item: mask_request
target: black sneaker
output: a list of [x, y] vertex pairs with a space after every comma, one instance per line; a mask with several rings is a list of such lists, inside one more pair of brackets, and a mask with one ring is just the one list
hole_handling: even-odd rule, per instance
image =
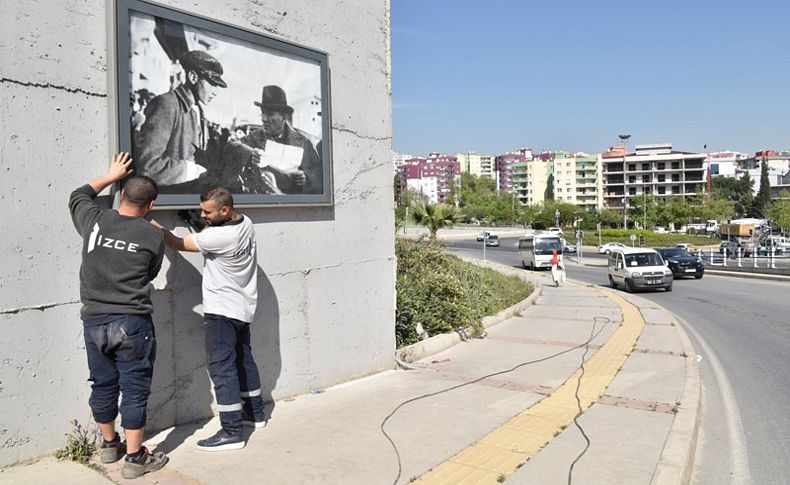
[[232, 450], [244, 448], [245, 444], [242, 433], [242, 432], [231, 434], [222, 429], [215, 434], [215, 435], [197, 442], [197, 449], [204, 451], [219, 451]]
[[247, 409], [245, 407], [242, 411], [242, 424], [246, 426], [257, 428], [261, 428], [266, 426], [266, 422], [263, 417], [259, 418], [254, 417], [253, 413]]
[[121, 442], [119, 434], [116, 432], [115, 439], [111, 442], [107, 442], [103, 440], [102, 441], [100, 449], [100, 459], [102, 463], [109, 464], [117, 462], [126, 452], [125, 443]]
[[168, 462], [169, 458], [162, 452], [158, 452], [151, 454], [146, 447], [142, 448], [143, 453], [142, 457], [137, 460], [133, 459], [128, 455], [121, 471], [123, 478], [128, 479], [133, 479], [142, 476], [143, 474], [156, 471], [162, 468]]

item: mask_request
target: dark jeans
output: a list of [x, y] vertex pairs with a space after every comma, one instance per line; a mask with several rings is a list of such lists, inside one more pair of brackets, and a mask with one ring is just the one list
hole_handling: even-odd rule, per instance
[[96, 423], [107, 423], [115, 421], [119, 410], [118, 404], [119, 392], [122, 396], [120, 411], [122, 417], [121, 426], [126, 429], [140, 429], [145, 426], [147, 401], [150, 392], [156, 349], [156, 343], [153, 322], [150, 315], [114, 315], [105, 317], [105, 323], [95, 324], [88, 318], [84, 320], [84, 333], [92, 391], [89, 401]]
[[230, 433], [237, 433], [241, 431], [242, 408], [245, 408], [255, 418], [262, 419], [264, 413], [259, 372], [252, 353], [249, 323], [215, 314], [204, 314], [205, 340], [208, 368], [215, 391], [222, 429]]

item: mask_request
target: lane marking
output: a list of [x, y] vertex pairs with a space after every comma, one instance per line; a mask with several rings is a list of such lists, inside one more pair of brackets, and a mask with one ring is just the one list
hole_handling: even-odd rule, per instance
[[586, 361], [583, 374], [581, 368], [576, 371], [554, 392], [494, 430], [480, 440], [434, 468], [416, 480], [416, 484], [444, 484], [451, 485], [488, 483], [495, 484], [513, 473], [524, 463], [534, 456], [573, 422], [574, 418], [580, 414], [576, 396], [577, 384], [582, 413], [602, 396], [633, 350], [644, 326], [645, 322], [638, 308], [610, 290], [595, 288], [616, 303], [622, 312], [623, 322], [607, 340], [605, 344]]
[[[737, 401], [732, 387], [724, 368], [713, 350], [699, 333], [684, 320], [675, 315], [676, 319], [682, 324], [685, 330], [692, 334], [699, 343], [712, 369], [717, 382], [724, 409], [726, 428], [730, 446], [729, 447], [730, 462], [732, 466], [732, 475], [730, 479], [732, 484], [747, 484], [752, 483], [748, 461], [748, 456], [744, 430]], [[696, 360], [701, 361], [702, 357], [698, 355]]]

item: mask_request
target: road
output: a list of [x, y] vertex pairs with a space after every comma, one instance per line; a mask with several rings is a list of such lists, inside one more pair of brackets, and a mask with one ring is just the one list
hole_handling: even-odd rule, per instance
[[[700, 359], [703, 388], [703, 408], [700, 438], [697, 449], [693, 482], [700, 485], [727, 483], [788, 483], [790, 477], [790, 414], [790, 356], [790, 283], [706, 275], [702, 280], [688, 279], [676, 280], [673, 292], [646, 292], [639, 295], [660, 305], [678, 316], [689, 336]], [[592, 284], [607, 285], [606, 267], [576, 265], [571, 256], [567, 265], [569, 279]], [[503, 238], [500, 248], [486, 248], [486, 259], [513, 266], [521, 266], [516, 250], [518, 238]], [[450, 250], [482, 259], [482, 244], [471, 239], [444, 243]], [[603, 257], [586, 257], [588, 263], [603, 264]]]

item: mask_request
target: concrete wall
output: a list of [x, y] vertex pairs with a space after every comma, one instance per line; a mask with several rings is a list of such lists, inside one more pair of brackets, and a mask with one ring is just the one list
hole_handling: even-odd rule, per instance
[[[110, 151], [110, 90], [108, 78], [108, 8], [105, 0], [1, 0], [2, 22], [0, 33], [0, 247], [0, 467], [62, 447], [71, 418], [89, 422], [87, 367], [79, 311], [78, 277], [80, 240], [71, 224], [65, 203], [71, 190], [106, 171]], [[285, 0], [172, 0], [163, 2], [195, 14], [328, 52], [331, 72], [334, 203], [332, 208], [264, 208], [243, 210], [256, 222], [260, 271], [260, 302], [253, 329], [254, 351], [263, 375], [264, 391], [275, 400], [390, 368], [394, 358], [394, 269], [388, 0], [352, 0], [297, 2]], [[154, 291], [158, 352], [149, 413], [150, 429], [160, 429], [212, 415], [213, 398], [205, 367], [200, 302], [201, 257], [169, 252]], [[156, 219], [171, 227], [179, 225], [172, 210], [156, 213]]]

